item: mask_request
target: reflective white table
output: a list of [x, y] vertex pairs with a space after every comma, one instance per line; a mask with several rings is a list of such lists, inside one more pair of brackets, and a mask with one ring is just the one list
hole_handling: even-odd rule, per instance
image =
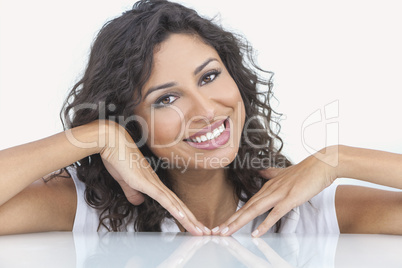
[[0, 267], [131, 267], [304, 267], [402, 267], [402, 236], [380, 235], [355, 235], [351, 234], [331, 235], [267, 234], [258, 239], [254, 239], [247, 235], [235, 235], [224, 238], [216, 236], [195, 237], [184, 233], [118, 233], [96, 234], [75, 234], [68, 232], [42, 233], [4, 236], [0, 237]]

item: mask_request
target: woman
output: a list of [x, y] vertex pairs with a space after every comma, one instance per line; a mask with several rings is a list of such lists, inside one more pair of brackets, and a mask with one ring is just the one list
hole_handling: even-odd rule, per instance
[[[195, 235], [211, 234], [230, 235], [242, 228], [257, 238], [268, 231], [295, 232], [340, 232], [402, 233], [401, 227], [397, 223], [402, 217], [401, 194], [359, 187], [330, 185], [340, 176], [360, 179], [402, 189], [402, 182], [398, 177], [402, 156], [382, 152], [339, 146], [327, 148], [294, 166], [281, 154], [281, 140], [272, 129], [271, 83], [260, 79], [257, 74], [258, 66], [247, 66], [244, 59], [247, 46], [234, 36], [207, 20], [201, 18], [193, 11], [176, 4], [163, 1], [140, 1], [130, 11], [106, 24], [96, 38], [85, 74], [72, 90], [66, 102], [63, 113], [66, 131], [42, 140], [0, 152], [0, 205], [1, 234], [58, 230], [90, 231], [99, 230], [119, 231], [124, 230], [151, 231], [186, 230]], [[63, 171], [38, 180], [37, 179], [67, 166]]]

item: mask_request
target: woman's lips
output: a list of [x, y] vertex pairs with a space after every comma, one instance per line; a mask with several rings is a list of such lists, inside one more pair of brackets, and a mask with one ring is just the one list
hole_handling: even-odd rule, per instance
[[206, 127], [183, 141], [187, 142], [191, 146], [199, 149], [203, 149], [210, 150], [215, 149], [224, 145], [229, 141], [230, 135], [230, 124], [228, 118], [227, 119], [218, 121], [210, 126]]
[[[209, 133], [213, 134], [214, 130], [216, 133], [221, 125], [224, 129], [224, 121], [228, 119], [228, 118], [221, 120], [214, 123], [213, 124], [206, 127], [205, 127], [196, 133], [185, 139], [187, 141], [192, 141], [192, 140], [197, 138], [198, 137], [205, 136]], [[211, 137], [207, 138], [210, 139], [211, 139]]]

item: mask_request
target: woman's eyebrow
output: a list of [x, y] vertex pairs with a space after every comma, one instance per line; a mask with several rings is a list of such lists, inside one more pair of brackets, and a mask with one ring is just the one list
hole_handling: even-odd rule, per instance
[[152, 87], [148, 90], [144, 96], [144, 99], [151, 93], [154, 91], [167, 88], [172, 87], [177, 85], [177, 83], [173, 82], [169, 82], [158, 86]]
[[[176, 86], [178, 84], [174, 82], [169, 82], [164, 84], [152, 87], [148, 90], [144, 96], [144, 99], [150, 94], [155, 91], [157, 90], [164, 89], [170, 87]], [[215, 58], [208, 58], [205, 62], [198, 66], [194, 71], [194, 75], [196, 75], [204, 69], [210, 62], [215, 61], [219, 61]]]
[[212, 61], [219, 61], [215, 58], [210, 58], [208, 59], [203, 63], [195, 69], [194, 74], [195, 75], [196, 75], [200, 72]]

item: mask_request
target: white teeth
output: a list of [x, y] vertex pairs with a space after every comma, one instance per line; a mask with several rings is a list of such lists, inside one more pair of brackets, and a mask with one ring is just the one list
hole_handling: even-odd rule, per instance
[[199, 142], [204, 142], [208, 140], [211, 140], [221, 135], [221, 134], [225, 129], [224, 123], [221, 123], [223, 124], [213, 130], [212, 132], [209, 132], [204, 135], [199, 136], [191, 139], [192, 142], [201, 143]]

